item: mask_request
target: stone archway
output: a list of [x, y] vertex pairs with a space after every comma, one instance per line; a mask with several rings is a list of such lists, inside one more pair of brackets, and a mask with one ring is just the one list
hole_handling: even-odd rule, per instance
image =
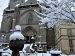
[[[31, 43], [30, 42], [32, 36], [36, 37], [37, 33], [35, 29], [33, 27], [29, 26], [25, 28], [22, 32], [25, 37], [26, 37], [27, 43]], [[35, 39], [36, 39], [36, 38], [35, 37]]]
[[22, 31], [23, 35], [28, 36], [36, 35], [37, 33], [37, 32], [33, 27], [29, 26], [27, 27]]

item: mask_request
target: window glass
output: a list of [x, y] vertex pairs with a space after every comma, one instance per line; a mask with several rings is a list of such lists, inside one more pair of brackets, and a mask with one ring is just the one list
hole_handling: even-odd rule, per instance
[[28, 24], [32, 24], [33, 20], [33, 17], [31, 13], [29, 13], [28, 22]]
[[67, 33], [68, 37], [72, 37], [72, 29], [67, 29]]

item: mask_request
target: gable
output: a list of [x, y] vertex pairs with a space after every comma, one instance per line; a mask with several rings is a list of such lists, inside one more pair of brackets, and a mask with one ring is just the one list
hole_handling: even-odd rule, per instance
[[[30, 9], [28, 10], [22, 10], [20, 11], [20, 15], [19, 24], [38, 24], [38, 20], [39, 21], [36, 14], [35, 14], [34, 10]], [[38, 10], [39, 12], [39, 9]]]

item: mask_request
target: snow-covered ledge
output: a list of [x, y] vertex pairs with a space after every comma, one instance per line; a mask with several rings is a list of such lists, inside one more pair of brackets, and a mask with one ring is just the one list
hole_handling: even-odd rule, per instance
[[57, 50], [51, 50], [50, 53], [53, 54], [61, 54], [61, 51]]

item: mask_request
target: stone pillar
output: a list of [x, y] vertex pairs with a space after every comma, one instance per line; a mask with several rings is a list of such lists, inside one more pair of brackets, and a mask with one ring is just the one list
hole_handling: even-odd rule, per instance
[[13, 19], [12, 26], [12, 30], [14, 30], [15, 26], [16, 19]]
[[15, 23], [17, 26], [20, 18], [20, 14], [19, 5], [18, 3], [15, 8], [14, 15], [15, 20], [16, 18], [15, 22], [16, 21]]

